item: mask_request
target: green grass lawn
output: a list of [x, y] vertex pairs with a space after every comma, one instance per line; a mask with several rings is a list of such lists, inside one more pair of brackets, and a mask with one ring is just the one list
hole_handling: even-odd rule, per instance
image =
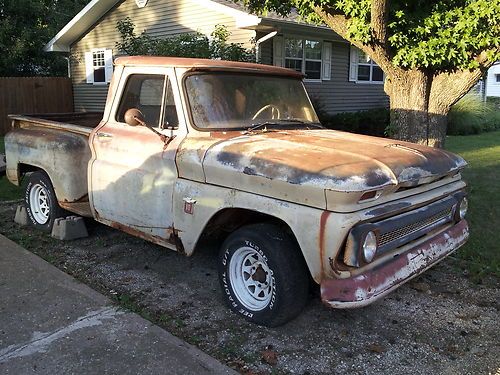
[[[0, 177], [0, 201], [8, 201], [12, 200], [21, 199], [22, 195], [22, 190], [9, 182], [5, 176]], [[0, 153], [4, 154], [4, 137], [0, 137]]]
[[[467, 181], [470, 198], [469, 212], [467, 216], [471, 229], [471, 236], [469, 242], [459, 250], [456, 256], [464, 262], [464, 266], [475, 276], [479, 277], [484, 274], [494, 274], [500, 277], [500, 131], [495, 131], [478, 135], [460, 136], [451, 136], [447, 138], [446, 149], [459, 154], [466, 159], [469, 165], [463, 172], [464, 179]], [[19, 199], [23, 196], [21, 189], [14, 186], [4, 177], [0, 179], [0, 201]], [[0, 153], [3, 153], [4, 147], [3, 137], [0, 137]]]
[[467, 218], [469, 222], [471, 235], [468, 243], [457, 252], [457, 257], [465, 261], [465, 266], [474, 276], [479, 277], [485, 274], [494, 274], [500, 277], [500, 135], [500, 131], [495, 131], [478, 135], [460, 136], [451, 136], [447, 138], [446, 149], [458, 154], [465, 158], [469, 165], [463, 172], [463, 177], [468, 184], [470, 203]]

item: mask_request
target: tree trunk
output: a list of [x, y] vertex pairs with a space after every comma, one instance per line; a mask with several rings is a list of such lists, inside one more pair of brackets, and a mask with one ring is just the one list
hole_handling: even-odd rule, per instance
[[398, 71], [386, 78], [385, 90], [390, 98], [390, 121], [389, 132], [391, 137], [398, 139], [440, 148], [444, 147], [446, 137], [447, 117], [450, 108], [469, 91], [481, 76], [482, 71], [478, 69], [474, 71], [459, 71], [455, 73], [442, 73], [436, 76], [431, 73], [417, 70]]
[[385, 0], [372, 0], [370, 25], [372, 36], [372, 43], [364, 43], [354, 38], [349, 31], [352, 22], [346, 15], [336, 12], [334, 6], [317, 6], [313, 9], [331, 29], [371, 57], [373, 61], [379, 65], [387, 76], [385, 86], [385, 92], [389, 95], [391, 112], [389, 130], [390, 135], [397, 139], [443, 148], [445, 140], [447, 123], [447, 115], [452, 105], [465, 95], [494, 62], [488, 56], [488, 52], [500, 52], [497, 46], [488, 51], [482, 51], [474, 59], [478, 64], [477, 68], [444, 72], [434, 72], [414, 69], [410, 70], [394, 65], [387, 40], [388, 34], [387, 25], [389, 1]]
[[[432, 83], [432, 76], [427, 73], [416, 70], [406, 71], [387, 78], [385, 89], [390, 98], [390, 133], [395, 139], [433, 146], [439, 146], [444, 144], [444, 139], [439, 138], [436, 142], [430, 142], [429, 136], [431, 127], [437, 125], [442, 126], [443, 122], [443, 116], [435, 116], [429, 112], [429, 101]], [[433, 137], [442, 133], [432, 131]], [[446, 116], [444, 116], [444, 123], [446, 126]]]

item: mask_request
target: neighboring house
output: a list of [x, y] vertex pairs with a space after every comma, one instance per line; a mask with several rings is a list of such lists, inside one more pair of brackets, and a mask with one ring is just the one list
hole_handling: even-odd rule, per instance
[[491, 66], [488, 70], [486, 78], [485, 91], [485, 97], [500, 97], [500, 61]]
[[[301, 71], [306, 75], [306, 86], [311, 97], [322, 104], [323, 109], [331, 113], [364, 110], [388, 105], [388, 99], [383, 90], [384, 76], [381, 69], [358, 50], [327, 27], [309, 25], [298, 21], [295, 17], [283, 18], [272, 14], [262, 17], [249, 14], [243, 6], [227, 0], [93, 0], [66, 25], [45, 47], [46, 51], [67, 53], [70, 57], [70, 68], [74, 91], [75, 111], [102, 111], [106, 100], [107, 89], [113, 70], [113, 58], [121, 53], [115, 46], [120, 37], [115, 25], [120, 20], [130, 16], [136, 27], [136, 32], [146, 31], [150, 36], [162, 38], [183, 33], [199, 31], [209, 36], [217, 24], [225, 25], [231, 33], [230, 42], [240, 43], [247, 48], [255, 47], [257, 41], [258, 60], [263, 63], [283, 66]], [[270, 37], [260, 44], [258, 40], [266, 36]]]

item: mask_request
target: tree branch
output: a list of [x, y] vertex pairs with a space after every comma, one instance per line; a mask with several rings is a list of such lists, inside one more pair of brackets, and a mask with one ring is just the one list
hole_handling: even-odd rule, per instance
[[[383, 21], [384, 25], [378, 25], [376, 29], [379, 35], [384, 35], [385, 42], [383, 42], [366, 45], [349, 37], [349, 20], [344, 14], [337, 14], [330, 10], [327, 10], [321, 7], [315, 7], [315, 13], [320, 16], [325, 23], [335, 32], [371, 57], [381, 68], [388, 76], [393, 76], [391, 75], [402, 73], [402, 69], [397, 67], [392, 64], [388, 51], [387, 36], [387, 22]], [[377, 20], [381, 17], [387, 17], [387, 10], [378, 13]], [[381, 0], [377, 2], [384, 3], [383, 8], [387, 7], [387, 0]]]
[[388, 13], [388, 0], [371, 0], [371, 27], [374, 39], [374, 44], [382, 46], [386, 46], [388, 37], [387, 33]]
[[471, 89], [494, 62], [488, 59], [486, 52], [483, 52], [474, 59], [479, 63], [480, 67], [472, 70], [461, 70], [451, 73], [441, 73], [435, 76], [433, 80], [430, 96], [429, 107], [429, 112], [436, 113], [442, 113], [446, 114], [452, 106], [466, 94], [468, 93]]

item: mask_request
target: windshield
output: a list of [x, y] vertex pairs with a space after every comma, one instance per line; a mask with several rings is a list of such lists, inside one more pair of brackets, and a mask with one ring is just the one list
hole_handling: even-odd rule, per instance
[[303, 84], [299, 79], [284, 77], [220, 73], [205, 73], [189, 75], [185, 81], [188, 98], [194, 124], [197, 128], [224, 129], [246, 129], [255, 125], [264, 123], [268, 125], [292, 123], [318, 123], [318, 119], [305, 91]]

